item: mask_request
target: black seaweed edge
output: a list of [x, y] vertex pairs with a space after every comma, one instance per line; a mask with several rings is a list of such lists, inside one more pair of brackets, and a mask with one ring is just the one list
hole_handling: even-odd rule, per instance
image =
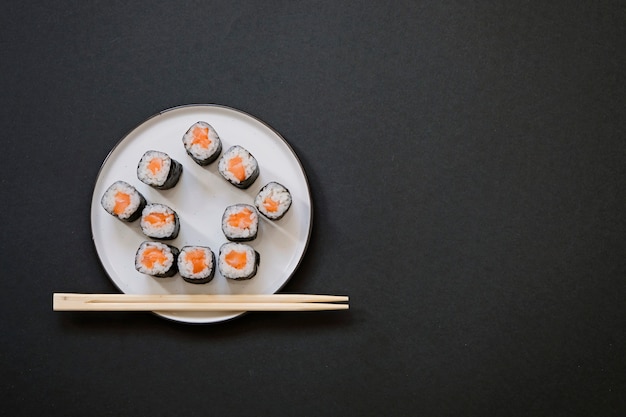
[[161, 274], [146, 274], [136, 269], [137, 259], [137, 255], [139, 254], [139, 250], [143, 245], [145, 243], [154, 243], [150, 241], [143, 241], [139, 246], [136, 252], [135, 257], [135, 269], [142, 274], [157, 278], [168, 278], [172, 277], [177, 274], [178, 270], [177, 262], [180, 251], [177, 247], [166, 243], [160, 242], [153, 242], [156, 243], [161, 243], [168, 247], [172, 253], [174, 259], [171, 267], [165, 272]]
[[[186, 245], [180, 249], [181, 253], [185, 248], [192, 247], [201, 247], [205, 248], [209, 250], [211, 254], [212, 264], [212, 269], [210, 273], [207, 277], [200, 279], [189, 278], [184, 276], [180, 271], [180, 267], [178, 272], [182, 279], [187, 282], [193, 284], [204, 284], [208, 283], [212, 281], [215, 275], [216, 265], [216, 259], [215, 254], [211, 248], [207, 246]], [[180, 259], [180, 252], [177, 260]]]
[[[111, 149], [101, 164], [100, 168], [93, 183], [94, 190], [105, 164], [111, 156], [114, 151], [120, 146], [129, 135], [141, 126], [149, 121], [166, 113], [192, 107], [214, 107], [228, 110], [242, 114], [255, 120], [270, 129], [277, 137], [281, 139], [290, 151], [299, 165], [303, 175], [307, 190], [311, 206], [310, 208], [311, 212], [308, 232], [303, 252], [294, 269], [284, 282], [278, 287], [274, 293], [279, 292], [288, 283], [300, 266], [305, 256], [309, 246], [313, 228], [314, 212], [314, 205], [311, 193], [310, 184], [302, 163], [293, 148], [282, 135], [271, 126], [262, 120], [244, 111], [229, 106], [217, 104], [196, 103], [177, 106], [163, 110], [147, 118], [127, 132]], [[215, 325], [228, 322], [249, 312], [244, 311], [231, 317], [219, 321], [205, 322], [192, 322], [180, 320], [171, 317], [167, 317], [153, 311], [151, 313], [169, 321], [191, 325]], [[94, 205], [90, 204], [90, 221], [93, 247], [100, 262], [102, 268], [114, 286], [122, 293], [124, 293], [110, 276], [104, 265], [95, 243], [93, 224], [91, 220], [91, 213]], [[92, 193], [92, 202], [93, 204], [93, 191]]]
[[[234, 281], [246, 281], [252, 279], [257, 274], [260, 263], [260, 253], [255, 249], [249, 245], [248, 245], [253, 251], [255, 256], [254, 263], [254, 268], [252, 272], [248, 275], [243, 277], [230, 277], [224, 274], [220, 268], [220, 272], [224, 278]], [[222, 248], [229, 243], [234, 243], [232, 242], [227, 242], [220, 246], [218, 253], [218, 264], [217, 266], [219, 270], [219, 259], [221, 258]]]
[[[207, 122], [203, 121], [199, 121], [192, 124], [183, 136], [183, 145], [185, 149], [188, 156], [195, 162], [200, 166], [207, 166], [211, 164], [217, 160], [220, 156], [223, 148], [221, 139], [219, 135], [212, 125]], [[196, 125], [201, 122], [209, 125], [216, 133], [218, 141], [218, 146], [214, 152], [208, 157], [204, 159], [197, 158], [193, 155], [188, 147], [184, 145], [184, 137], [189, 134], [192, 128]]]
[[[256, 239], [258, 235], [259, 231], [259, 210], [253, 205], [246, 203], [236, 203], [238, 204], [233, 204], [227, 207], [224, 211], [222, 215], [221, 224], [221, 229], [223, 234], [229, 242], [250, 242]], [[224, 229], [224, 225], [226, 210], [233, 206], [244, 206], [251, 207], [257, 214], [257, 228], [254, 234], [248, 237], [230, 237]]]
[[[250, 175], [250, 176], [243, 181], [237, 183], [226, 177], [226, 176], [218, 166], [218, 171], [221, 176], [224, 179], [234, 186], [240, 189], [248, 189], [256, 180], [260, 174], [260, 170], [259, 163], [255, 156], [251, 152], [244, 148], [239, 145], [233, 145], [227, 149], [224, 153], [225, 154], [231, 149], [235, 147], [239, 147], [245, 150], [256, 162], [256, 166], [254, 170]], [[276, 133], [272, 128], [266, 125], [269, 128]], [[289, 148], [292, 152], [293, 154], [293, 149]], [[284, 141], [282, 137], [280, 138]]]
[[293, 202], [291, 195], [291, 191], [285, 186], [283, 184], [276, 181], [270, 181], [261, 187], [261, 188], [257, 194], [257, 196], [262, 193], [265, 188], [269, 185], [273, 183], [273, 184], [277, 184], [284, 188], [288, 192], [290, 197], [290, 201], [288, 206], [286, 210], [281, 214], [275, 217], [271, 217], [265, 213], [260, 209], [259, 205], [256, 204], [256, 195], [254, 201], [254, 205], [259, 213], [272, 222], [277, 221], [282, 219], [290, 209]]
[[[180, 230], [180, 219], [176, 211], [170, 207], [164, 204], [160, 203], [149, 203], [151, 204], [155, 204], [167, 207], [168, 209], [172, 210], [174, 216], [175, 226], [174, 230], [171, 235], [164, 237], [157, 237], [148, 235], [144, 230], [140, 222], [140, 230], [146, 237], [160, 242], [173, 240], [177, 238], [179, 234]], [[139, 216], [142, 217], [143, 213]]]
[[[122, 180], [117, 180], [116, 182], [123, 182], [127, 185], [133, 188], [139, 196], [140, 200], [139, 204], [137, 208], [128, 218], [124, 219], [113, 213], [112, 213], [105, 209], [105, 211], [114, 217], [123, 222], [128, 223], [133, 223], [141, 217], [143, 209], [145, 208], [148, 203], [146, 199], [141, 192], [140, 192], [132, 185]], [[100, 205], [104, 208], [103, 199], [104, 201], [104, 194], [100, 200]], [[111, 184], [105, 193], [110, 189], [113, 184]]]
[[170, 157], [171, 161], [170, 171], [169, 169], [168, 175], [165, 181], [162, 185], [155, 187], [160, 190], [165, 190], [170, 189], [177, 185], [183, 172], [183, 165], [179, 162]]
[[144, 181], [139, 178], [139, 167], [141, 162], [141, 158], [138, 163], [137, 170], [137, 178], [143, 183], [153, 188], [160, 190], [167, 190], [172, 188], [177, 185], [178, 181], [179, 181], [183, 171], [183, 167], [182, 163], [178, 162], [168, 155], [171, 162], [170, 169], [166, 178], [162, 185], [158, 185], [150, 184]]

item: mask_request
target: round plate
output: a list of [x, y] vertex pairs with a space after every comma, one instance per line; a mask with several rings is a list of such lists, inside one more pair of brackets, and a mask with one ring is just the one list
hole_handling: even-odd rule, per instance
[[[304, 170], [294, 151], [280, 134], [258, 119], [236, 109], [217, 105], [187, 105], [166, 110], [148, 119], [123, 138], [113, 149], [103, 163], [94, 188], [91, 206], [91, 221], [93, 238], [98, 255], [104, 268], [114, 283], [122, 292], [130, 294], [269, 294], [276, 292], [287, 282], [302, 260], [310, 238], [312, 222], [312, 207], [310, 191]], [[109, 186], [117, 180], [123, 180], [133, 185], [151, 202], [163, 203], [174, 209], [180, 217], [181, 228], [178, 238], [165, 242], [180, 248], [186, 245], [208, 245], [217, 256], [220, 246], [227, 241], [221, 230], [221, 216], [228, 205], [239, 203], [253, 204], [254, 198], [262, 186], [271, 181], [279, 182], [289, 189], [292, 195], [292, 206], [281, 220], [273, 222], [260, 216], [258, 237], [249, 243], [260, 255], [260, 263], [256, 277], [245, 281], [226, 280], [217, 269], [214, 279], [206, 284], [191, 284], [184, 281], [178, 274], [170, 278], [156, 278], [139, 273], [134, 269], [134, 256], [141, 242], [149, 239], [142, 234], [138, 221], [131, 223], [123, 222], [107, 213], [100, 204], [101, 197]], [[205, 121], [213, 126], [222, 140], [223, 152], [233, 145], [241, 145], [253, 154], [259, 163], [260, 174], [251, 187], [245, 190], [239, 189], [227, 182], [217, 171], [217, 161], [205, 167], [199, 166], [186, 153], [181, 139], [191, 125], [199, 121]], [[136, 170], [140, 157], [148, 150], [164, 151], [183, 165], [183, 172], [177, 185], [169, 190], [157, 190], [138, 180]], [[233, 318], [244, 312], [156, 312], [160, 316], [181, 322], [196, 323], [217, 322]]]

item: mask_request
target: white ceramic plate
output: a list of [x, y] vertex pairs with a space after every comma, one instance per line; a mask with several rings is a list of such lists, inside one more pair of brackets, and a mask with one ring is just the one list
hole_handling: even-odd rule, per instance
[[[304, 170], [294, 151], [280, 135], [265, 123], [239, 110], [217, 105], [189, 105], [166, 110], [148, 119], [123, 138], [113, 149], [103, 163], [94, 188], [91, 207], [91, 220], [93, 239], [102, 265], [114, 283], [122, 292], [132, 294], [270, 294], [276, 292], [287, 282], [302, 260], [310, 237], [312, 222], [312, 207], [310, 191]], [[206, 284], [191, 284], [184, 281], [178, 274], [170, 278], [156, 278], [138, 273], [134, 267], [134, 256], [141, 242], [148, 239], [141, 232], [139, 222], [125, 223], [108, 214], [99, 203], [107, 187], [117, 180], [123, 180], [133, 185], [151, 202], [163, 203], [173, 208], [180, 216], [181, 228], [178, 238], [165, 242], [180, 248], [186, 245], [208, 245], [217, 256], [220, 246], [227, 241], [221, 230], [221, 216], [228, 205], [239, 203], [253, 204], [254, 197], [263, 185], [274, 180], [287, 187], [292, 194], [293, 202], [291, 208], [281, 220], [273, 222], [261, 217], [258, 236], [254, 241], [248, 243], [260, 253], [260, 265], [256, 276], [246, 281], [226, 280], [217, 269], [214, 279]], [[249, 150], [258, 161], [261, 173], [251, 187], [245, 190], [238, 189], [223, 179], [217, 170], [217, 161], [205, 167], [199, 166], [187, 155], [182, 142], [183, 135], [196, 121], [206, 121], [217, 130], [223, 145], [223, 152], [235, 143]], [[183, 173], [177, 185], [169, 190], [156, 190], [138, 180], [135, 167], [146, 150], [157, 150], [165, 152], [183, 165]], [[192, 323], [206, 323], [222, 321], [238, 316], [244, 312], [156, 312], [161, 316], [178, 321]]]

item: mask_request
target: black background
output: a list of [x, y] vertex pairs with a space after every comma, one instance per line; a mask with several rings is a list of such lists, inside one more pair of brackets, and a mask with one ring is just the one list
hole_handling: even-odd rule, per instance
[[[165, 2], [70, 1], [5, 3], [0, 19], [1, 231], [2, 277], [0, 281], [2, 328], [0, 405], [7, 416], [234, 415], [614, 416], [626, 415], [626, 218], [626, 7], [623, 2], [445, 1], [425, 2]], [[89, 214], [92, 190], [100, 165], [110, 150], [132, 128], [165, 108], [192, 103], [216, 103], [238, 108], [266, 121], [287, 139], [299, 156], [310, 181], [315, 213], [313, 233], [305, 260], [283, 291], [350, 295], [350, 312], [294, 313], [251, 313], [223, 324], [195, 326], [167, 321], [149, 313], [53, 313], [52, 292], [116, 292], [98, 260], [91, 238]]]

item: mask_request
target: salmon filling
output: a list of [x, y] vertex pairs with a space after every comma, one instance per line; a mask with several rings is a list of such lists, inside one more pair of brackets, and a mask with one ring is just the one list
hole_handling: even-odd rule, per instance
[[277, 211], [278, 211], [280, 203], [274, 200], [270, 197], [266, 197], [264, 201], [263, 200], [263, 205], [266, 210], [273, 213]]
[[150, 171], [151, 171], [153, 175], [156, 175], [162, 168], [163, 164], [163, 160], [161, 158], [155, 157], [157, 158], [154, 158], [149, 162], [147, 166]]
[[244, 209], [229, 216], [228, 222], [230, 226], [238, 228], [248, 228], [252, 225], [253, 221], [252, 216], [253, 212], [248, 208], [244, 208]]
[[245, 180], [246, 176], [245, 173], [245, 169], [242, 158], [239, 156], [235, 156], [228, 161], [228, 169], [240, 182]]
[[142, 255], [142, 264], [147, 268], [152, 269], [155, 263], [162, 265], [166, 264], [167, 258], [164, 252], [160, 249], [152, 247], [147, 247], [144, 251]]
[[186, 253], [186, 261], [192, 265], [192, 270], [194, 274], [197, 274], [204, 270], [207, 266], [205, 254], [204, 250], [193, 250]]
[[174, 214], [169, 213], [162, 213], [154, 212], [145, 216], [145, 220], [153, 226], [156, 227], [161, 227], [166, 224], [174, 221]]
[[207, 128], [195, 127], [192, 133], [193, 137], [191, 144], [194, 145], [198, 145], [204, 149], [208, 149], [212, 142], [209, 138], [209, 129]]
[[131, 203], [131, 197], [129, 194], [119, 191], [115, 195], [115, 203], [113, 211], [116, 215], [121, 215]]
[[246, 252], [240, 252], [233, 250], [225, 255], [225, 262], [232, 267], [238, 269], [242, 269], [246, 266], [247, 262], [247, 256]]

